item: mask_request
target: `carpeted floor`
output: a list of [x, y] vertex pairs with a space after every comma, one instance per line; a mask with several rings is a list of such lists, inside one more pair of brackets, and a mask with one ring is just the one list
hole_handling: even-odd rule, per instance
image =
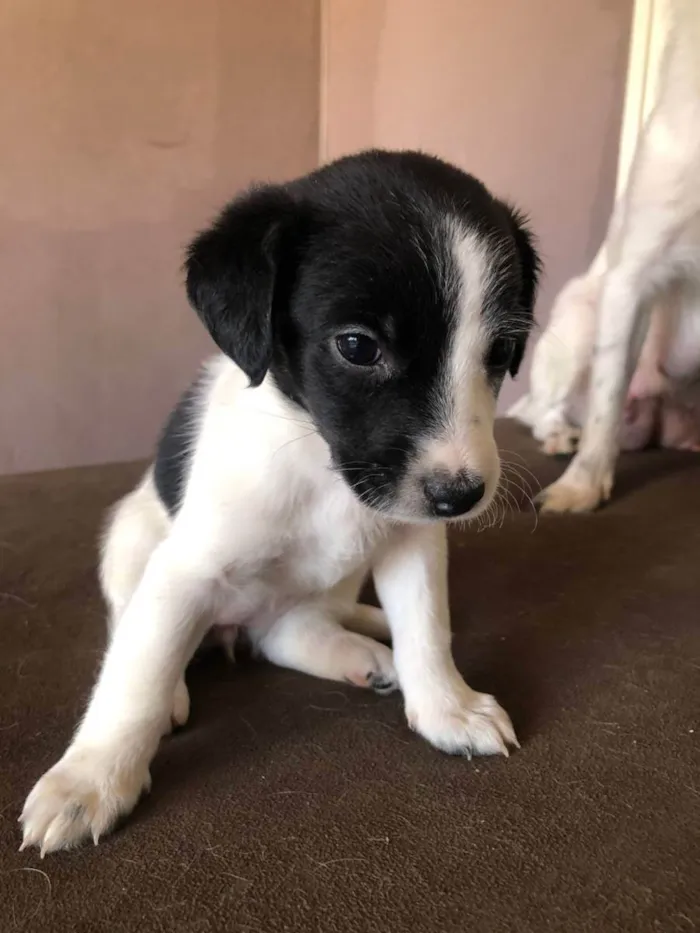
[[[251, 662], [230, 669], [218, 655], [196, 661], [188, 674], [194, 709], [188, 728], [164, 742], [153, 767], [154, 789], [122, 829], [99, 845], [39, 860], [36, 850], [19, 854], [17, 816], [32, 782], [61, 754], [87, 697], [104, 638], [102, 609], [95, 581], [95, 541], [103, 511], [139, 474], [133, 466], [82, 469], [0, 480], [0, 931], [118, 931], [386, 933], [606, 933], [684, 933], [700, 926], [700, 456], [652, 452], [622, 459], [615, 503], [593, 517], [539, 518], [526, 506], [495, 529], [454, 539], [451, 578], [456, 657], [472, 686], [495, 693], [513, 716], [523, 749], [508, 759], [466, 761], [442, 756], [407, 730], [398, 696], [382, 697]], [[556, 476], [562, 464], [540, 458], [521, 430], [504, 423], [500, 436], [509, 460], [528, 466], [542, 483]]]

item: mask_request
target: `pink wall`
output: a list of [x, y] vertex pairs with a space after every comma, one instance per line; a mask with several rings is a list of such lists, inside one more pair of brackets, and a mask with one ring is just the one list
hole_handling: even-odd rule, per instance
[[0, 7], [0, 124], [2, 131], [0, 189], [0, 473], [137, 457], [150, 451], [160, 422], [210, 345], [185, 302], [180, 271], [183, 244], [224, 200], [253, 178], [284, 178], [306, 171], [317, 163], [319, 61], [318, 0], [23, 0]]
[[[497, 193], [510, 198], [529, 212], [545, 258], [546, 272], [538, 313], [543, 318], [562, 283], [590, 261], [604, 232], [613, 195], [633, 0], [599, 0], [579, 3], [564, 0], [325, 0], [323, 11], [323, 69], [322, 154], [325, 159], [366, 146], [423, 148], [453, 161], [482, 178]], [[504, 390], [504, 403], [518, 395], [523, 388], [511, 385]]]

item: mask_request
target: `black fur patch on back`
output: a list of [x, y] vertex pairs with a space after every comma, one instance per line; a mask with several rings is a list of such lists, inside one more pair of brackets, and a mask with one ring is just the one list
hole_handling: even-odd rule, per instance
[[196, 441], [196, 435], [199, 429], [199, 410], [201, 390], [201, 384], [198, 379], [186, 390], [169, 416], [166, 422], [157, 445], [154, 467], [154, 481], [159, 497], [170, 514], [174, 515], [180, 506], [185, 489], [189, 472], [189, 468]]

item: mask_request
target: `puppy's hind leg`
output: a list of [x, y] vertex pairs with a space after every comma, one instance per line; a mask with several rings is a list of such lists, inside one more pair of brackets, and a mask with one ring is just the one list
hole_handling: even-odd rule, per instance
[[138, 487], [119, 501], [112, 509], [102, 537], [99, 573], [101, 588], [109, 610], [108, 622], [110, 633], [112, 633], [139, 583], [149, 559], [156, 547], [167, 535], [170, 523], [167, 513], [158, 499], [150, 469]]
[[389, 625], [384, 611], [374, 606], [358, 602], [363, 584], [367, 576], [368, 568], [362, 568], [335, 586], [329, 595], [329, 599], [338, 609], [333, 613], [344, 629], [384, 642], [390, 641], [391, 637]]
[[371, 638], [353, 631], [348, 631], [341, 625], [332, 603], [323, 600], [300, 605], [284, 615], [260, 636], [252, 632], [255, 646], [261, 654], [273, 663], [321, 678], [349, 683], [363, 687], [368, 687], [380, 693], [387, 693], [397, 688], [398, 684], [391, 649]]
[[341, 625], [350, 632], [354, 632], [382, 642], [389, 642], [391, 638], [390, 628], [384, 611], [377, 607], [365, 604], [357, 603], [347, 611], [340, 611], [338, 617]]
[[[102, 539], [99, 573], [101, 587], [108, 609], [108, 630], [111, 638], [123, 614], [142, 578], [147, 564], [156, 547], [166, 538], [172, 522], [159, 499], [150, 469], [138, 487], [118, 502], [112, 511]], [[184, 726], [189, 716], [189, 694], [183, 677], [178, 684], [174, 696], [171, 720], [173, 726]]]

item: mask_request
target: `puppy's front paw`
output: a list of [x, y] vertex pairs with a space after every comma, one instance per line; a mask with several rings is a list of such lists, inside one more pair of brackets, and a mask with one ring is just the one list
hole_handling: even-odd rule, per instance
[[96, 845], [101, 836], [110, 831], [118, 819], [132, 810], [144, 790], [150, 787], [149, 769], [116, 767], [113, 756], [100, 749], [76, 749], [68, 751], [64, 757], [39, 780], [29, 795], [20, 818], [23, 828], [22, 849], [32, 846], [38, 846], [42, 859], [46, 853], [75, 846], [90, 837]]
[[612, 486], [612, 478], [607, 478], [599, 483], [588, 481], [573, 481], [563, 476], [561, 479], [547, 487], [538, 494], [535, 501], [542, 513], [583, 513], [592, 511], [609, 499]]
[[407, 710], [409, 725], [437, 748], [447, 753], [466, 756], [500, 754], [508, 756], [508, 746], [520, 747], [509, 717], [492, 695], [477, 693], [465, 684], [429, 703], [421, 704], [422, 709]]

